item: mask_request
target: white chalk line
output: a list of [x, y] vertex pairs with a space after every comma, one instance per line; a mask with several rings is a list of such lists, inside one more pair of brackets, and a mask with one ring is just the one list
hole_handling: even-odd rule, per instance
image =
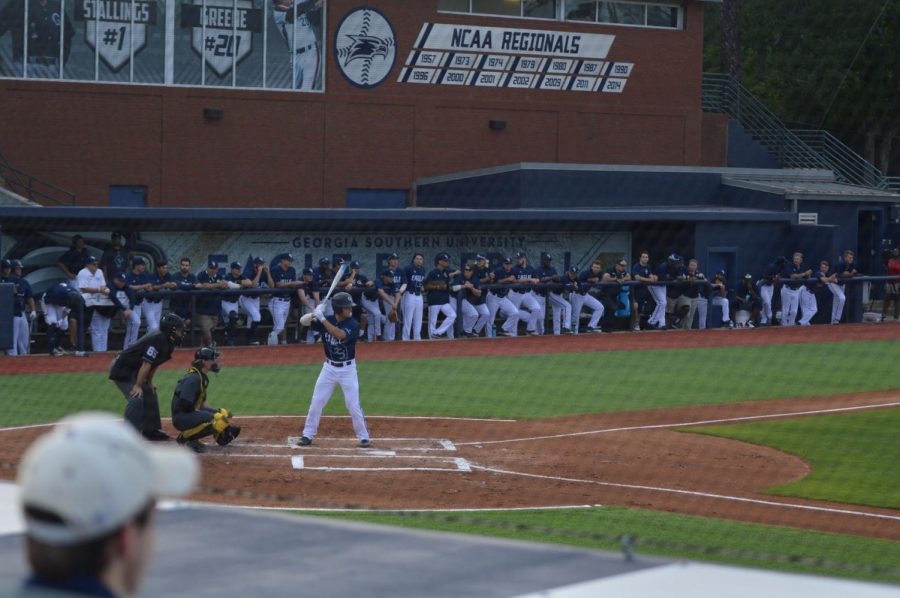
[[472, 464], [472, 469], [507, 475], [512, 475], [557, 481], [598, 485], [603, 486], [637, 490], [644, 490], [717, 499], [722, 500], [755, 504], [784, 508], [789, 508], [829, 513], [900, 521], [900, 516], [809, 505], [773, 501], [687, 490], [630, 484], [571, 478], [505, 470]]
[[570, 510], [577, 509], [602, 508], [603, 504], [565, 505], [553, 505], [522, 507], [511, 507], [465, 508], [403, 509], [353, 508], [291, 507], [277, 507], [254, 505], [240, 505], [224, 503], [217, 503], [194, 501], [179, 501], [171, 503], [174, 509], [183, 506], [207, 508], [240, 509], [266, 511], [301, 512], [325, 512], [389, 514], [396, 513], [454, 513], [469, 512], [473, 513], [490, 512], [503, 513], [513, 511]]
[[456, 446], [479, 445], [477, 446], [505, 443], [533, 441], [583, 436], [608, 433], [695, 426], [722, 423], [727, 423], [774, 418], [790, 417], [872, 409], [886, 407], [895, 407], [900, 406], [900, 402], [878, 404], [814, 410], [807, 411], [724, 418], [675, 423], [623, 427], [577, 432], [499, 440], [457, 442]]

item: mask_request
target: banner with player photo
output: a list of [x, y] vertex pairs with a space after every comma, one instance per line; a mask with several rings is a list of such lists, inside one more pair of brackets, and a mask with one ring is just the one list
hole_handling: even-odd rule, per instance
[[0, 5], [0, 77], [86, 81], [323, 91], [324, 50], [323, 35], [327, 0], [4, 0]]

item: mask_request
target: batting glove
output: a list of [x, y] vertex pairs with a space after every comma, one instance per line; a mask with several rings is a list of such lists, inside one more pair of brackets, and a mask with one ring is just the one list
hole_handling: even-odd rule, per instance
[[317, 320], [321, 322], [325, 321], [326, 317], [324, 311], [325, 307], [324, 304], [320, 304], [320, 305], [316, 307], [313, 313]]

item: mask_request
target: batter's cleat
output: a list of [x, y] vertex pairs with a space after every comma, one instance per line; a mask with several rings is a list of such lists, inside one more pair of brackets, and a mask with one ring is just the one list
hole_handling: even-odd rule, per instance
[[152, 441], [167, 441], [172, 438], [162, 430], [154, 430], [152, 431], [146, 431], [142, 432], [143, 437], [147, 440]]
[[369, 439], [362, 439], [359, 444], [360, 448], [369, 448], [371, 444]]
[[305, 436], [303, 436], [299, 439], [298, 444], [300, 446], [308, 446], [312, 444], [312, 440]]

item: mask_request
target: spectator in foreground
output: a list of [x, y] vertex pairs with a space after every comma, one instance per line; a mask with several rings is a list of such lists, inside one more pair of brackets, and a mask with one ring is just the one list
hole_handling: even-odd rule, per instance
[[25, 452], [18, 474], [26, 530], [25, 535], [26, 557], [32, 573], [21, 589], [21, 596], [82, 595], [125, 596], [135, 594], [143, 579], [154, 548], [154, 515], [156, 500], [165, 497], [181, 497], [191, 492], [199, 477], [199, 463], [192, 453], [180, 447], [149, 445], [126, 422], [103, 413], [84, 413], [65, 418], [50, 432], [37, 440]]

